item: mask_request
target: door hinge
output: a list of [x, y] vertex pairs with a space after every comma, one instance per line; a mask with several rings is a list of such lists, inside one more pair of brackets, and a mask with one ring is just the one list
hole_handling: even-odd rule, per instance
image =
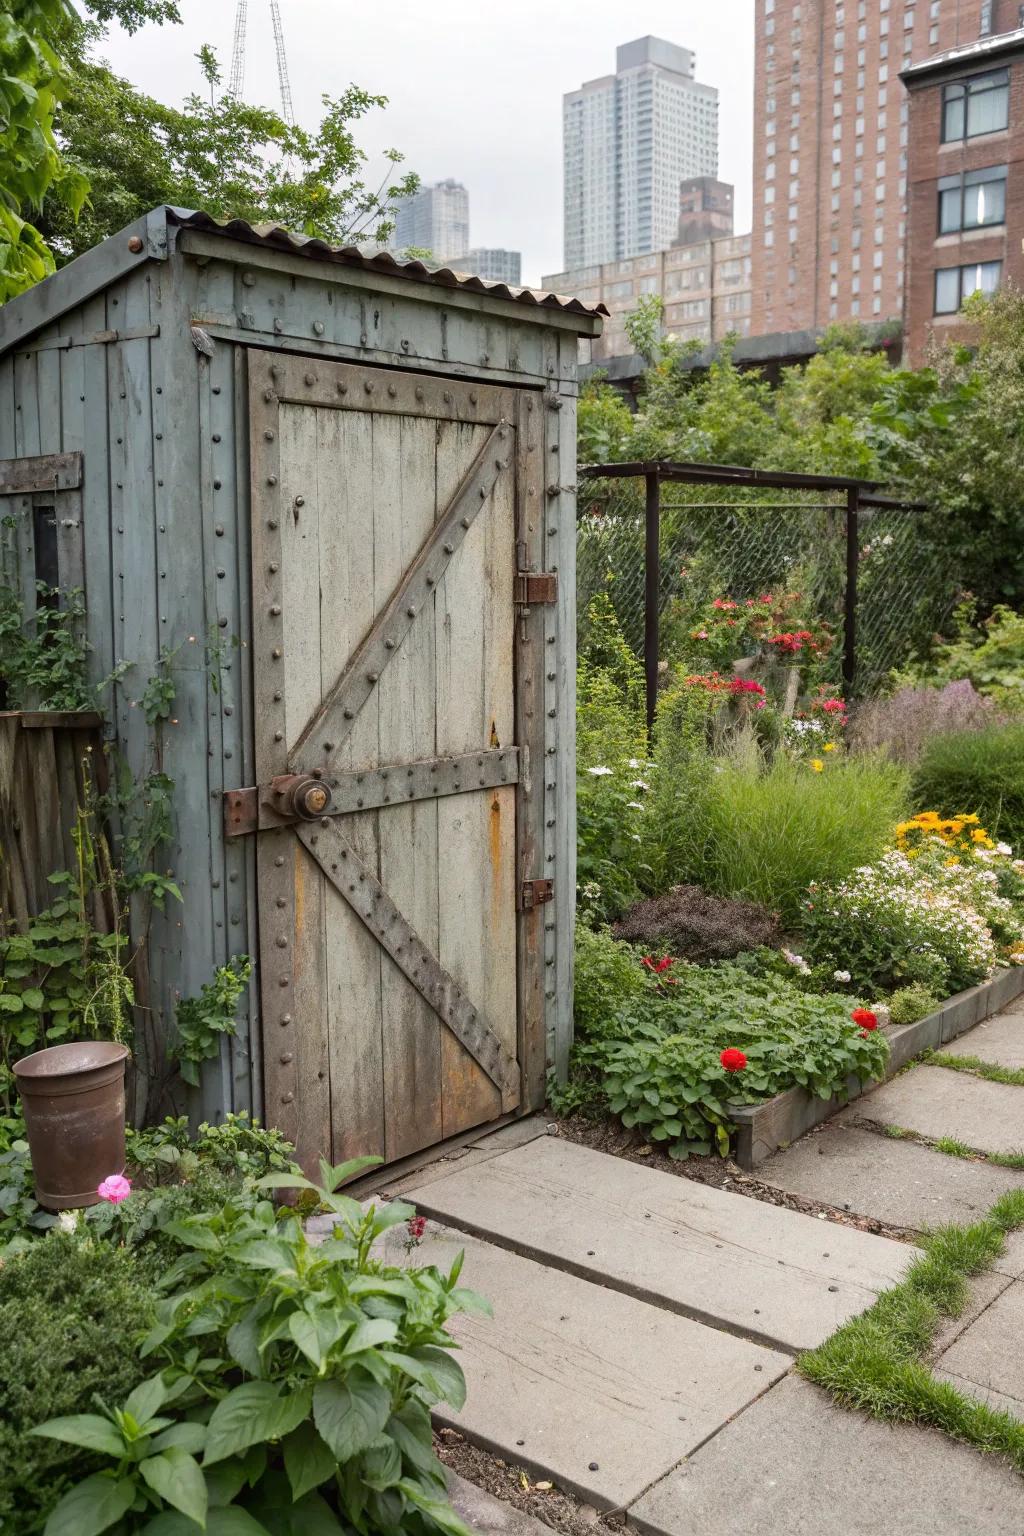
[[554, 881], [549, 879], [525, 880], [521, 886], [519, 907], [521, 911], [529, 911], [554, 899]]
[[525, 606], [556, 603], [557, 599], [558, 578], [556, 573], [540, 573], [519, 571], [516, 580], [516, 603]]

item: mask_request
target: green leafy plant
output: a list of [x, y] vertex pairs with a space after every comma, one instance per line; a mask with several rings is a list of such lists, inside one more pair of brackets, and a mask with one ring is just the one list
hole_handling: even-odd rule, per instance
[[246, 1112], [228, 1113], [222, 1123], [202, 1122], [192, 1138], [187, 1117], [168, 1117], [158, 1125], [140, 1130], [126, 1128], [126, 1153], [129, 1166], [153, 1185], [192, 1177], [197, 1169], [210, 1167], [222, 1175], [240, 1180], [260, 1178], [272, 1172], [295, 1171], [294, 1147], [278, 1130], [264, 1127]]
[[941, 1000], [932, 990], [919, 982], [893, 992], [888, 1004], [891, 1023], [898, 1026], [916, 1022], [939, 1008]]
[[148, 678], [139, 701], [148, 725], [155, 725], [170, 718], [176, 695], [176, 687], [171, 671], [171, 665], [181, 647], [168, 648], [164, 645], [159, 654], [156, 671]]
[[176, 1035], [171, 1051], [184, 1081], [192, 1086], [198, 1086], [201, 1064], [217, 1055], [222, 1037], [233, 1035], [237, 1026], [236, 1013], [238, 1002], [248, 985], [253, 965], [248, 956], [238, 956], [231, 959], [226, 966], [216, 968], [212, 981], [204, 984], [198, 997], [179, 1001], [176, 1011]]
[[8, 587], [0, 586], [0, 694], [8, 710], [37, 709], [60, 711], [78, 711], [90, 708], [93, 700], [86, 673], [88, 648], [84, 635], [84, 594], [77, 589], [61, 593], [39, 582], [35, 615], [29, 619], [19, 595]]
[[117, 1407], [109, 1397], [102, 1412], [42, 1423], [35, 1434], [94, 1449], [109, 1462], [103, 1471], [74, 1484], [49, 1516], [49, 1536], [77, 1536], [106, 1529], [128, 1511], [177, 1509], [215, 1533], [279, 1531], [344, 1531], [467, 1535], [447, 1501], [443, 1469], [433, 1453], [430, 1407], [441, 1400], [460, 1408], [466, 1387], [444, 1324], [458, 1311], [487, 1309], [485, 1302], [458, 1286], [460, 1259], [446, 1276], [434, 1267], [392, 1267], [371, 1252], [386, 1230], [410, 1221], [413, 1209], [397, 1201], [365, 1209], [337, 1187], [377, 1159], [322, 1166], [320, 1186], [294, 1173], [274, 1173], [259, 1181], [258, 1190], [305, 1192], [334, 1216], [334, 1232], [319, 1245], [310, 1241], [294, 1208], [276, 1211], [268, 1198], [223, 1207], [166, 1224], [184, 1252], [160, 1282], [165, 1294], [141, 1351], [157, 1372]]
[[[0, 1265], [0, 1328], [4, 1342], [0, 1359], [0, 1524], [6, 1536], [39, 1536], [47, 1516], [70, 1485], [98, 1470], [101, 1464], [94, 1452], [31, 1436], [30, 1429], [43, 1420], [62, 1417], [92, 1406], [93, 1394], [121, 1403], [150, 1370], [138, 1355], [140, 1341], [153, 1323], [154, 1295], [133, 1254], [110, 1243], [88, 1241], [57, 1230], [34, 1242], [20, 1253], [7, 1250]], [[75, 1536], [84, 1536], [84, 1523]]]
[[55, 1225], [57, 1218], [39, 1205], [35, 1197], [31, 1160], [28, 1144], [22, 1139], [15, 1139], [0, 1155], [0, 1254], [3, 1258], [27, 1245], [32, 1237], [43, 1234]]
[[[634, 951], [636, 969], [647, 976], [643, 990], [631, 993], [622, 985], [590, 1013], [594, 1025], [579, 1034], [573, 1054], [573, 1077], [580, 1098], [589, 1087], [591, 1103], [603, 1103], [630, 1128], [635, 1127], [678, 1159], [715, 1150], [727, 1154], [734, 1125], [729, 1105], [760, 1100], [799, 1084], [820, 1097], [846, 1096], [851, 1075], [863, 1083], [882, 1075], [889, 1047], [879, 1031], [865, 1031], [852, 1019], [849, 998], [813, 995], [778, 977], [755, 975], [731, 963], [699, 968], [665, 956], [641, 956]], [[602, 960], [618, 967], [622, 950]]]

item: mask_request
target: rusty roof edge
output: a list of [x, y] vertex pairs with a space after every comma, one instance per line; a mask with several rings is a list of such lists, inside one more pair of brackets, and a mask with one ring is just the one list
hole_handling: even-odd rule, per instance
[[432, 266], [418, 259], [402, 261], [386, 251], [368, 254], [354, 245], [337, 246], [313, 236], [300, 235], [272, 223], [255, 225], [241, 218], [218, 218], [202, 210], [189, 210], [167, 206], [168, 222], [180, 228], [196, 230], [263, 247], [341, 264], [436, 286], [451, 288], [539, 308], [555, 309], [563, 313], [595, 317], [607, 316], [609, 312], [603, 304], [586, 305], [580, 299], [543, 290], [512, 286], [459, 271], [449, 266]]

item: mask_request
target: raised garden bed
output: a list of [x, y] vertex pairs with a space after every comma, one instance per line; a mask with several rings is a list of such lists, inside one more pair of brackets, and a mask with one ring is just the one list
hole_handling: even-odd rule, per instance
[[[766, 1101], [756, 1104], [730, 1105], [730, 1116], [737, 1126], [734, 1158], [742, 1169], [750, 1171], [780, 1147], [789, 1144], [875, 1085], [870, 1083], [863, 1089], [855, 1077], [849, 1078], [847, 1099], [832, 1098], [824, 1100], [799, 1087], [791, 1088]], [[938, 1048], [998, 1012], [1024, 992], [1024, 966], [998, 971], [990, 980], [952, 996], [942, 1007], [916, 1022], [889, 1030], [890, 1055], [885, 1078], [891, 1077], [917, 1055], [926, 1050]]]

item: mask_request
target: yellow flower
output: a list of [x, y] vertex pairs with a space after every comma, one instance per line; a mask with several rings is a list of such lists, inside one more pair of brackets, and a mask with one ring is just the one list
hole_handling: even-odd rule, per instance
[[824, 745], [823, 750], [825, 752], [831, 752], [836, 750], [836, 744], [831, 742]]
[[944, 861], [946, 867], [954, 867], [959, 866], [959, 860], [956, 856], [951, 856]]
[[824, 763], [821, 759], [815, 758], [810, 761], [810, 767], [814, 772], [819, 773], [823, 771], [824, 767]]

